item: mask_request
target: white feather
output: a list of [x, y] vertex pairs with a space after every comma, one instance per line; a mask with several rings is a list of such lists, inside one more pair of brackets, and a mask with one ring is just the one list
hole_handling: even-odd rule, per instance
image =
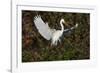
[[[47, 40], [51, 40], [51, 45], [57, 45], [58, 41], [60, 42], [60, 38], [63, 34], [64, 31], [68, 31], [68, 29], [64, 30], [63, 22], [64, 23], [65, 22], [64, 19], [62, 19], [60, 20], [61, 30], [51, 29], [48, 24], [49, 23], [45, 23], [42, 19], [41, 16], [37, 15], [39, 16], [35, 16], [34, 18], [34, 22], [36, 27], [41, 35], [42, 36]], [[77, 23], [74, 28], [73, 26], [71, 29], [73, 29], [79, 26], [78, 25]]]
[[48, 25], [48, 23], [44, 23], [44, 22], [41, 18], [40, 16], [36, 16], [34, 19], [34, 21], [35, 25], [39, 32], [45, 39], [50, 40], [52, 35], [52, 33]]

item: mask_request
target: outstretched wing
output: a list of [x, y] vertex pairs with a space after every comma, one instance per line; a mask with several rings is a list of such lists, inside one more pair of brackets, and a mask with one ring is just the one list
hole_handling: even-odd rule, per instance
[[65, 29], [64, 32], [67, 32], [73, 30], [78, 27], [78, 24], [76, 24], [76, 25], [68, 29]]
[[68, 29], [65, 29], [63, 34], [66, 36], [69, 36], [72, 32], [74, 29], [78, 27], [78, 24], [76, 24], [76, 25]]
[[47, 40], [50, 40], [52, 35], [52, 33], [48, 25], [48, 23], [44, 23], [44, 22], [40, 16], [35, 16], [34, 18], [34, 22], [36, 27], [41, 35], [42, 36]]

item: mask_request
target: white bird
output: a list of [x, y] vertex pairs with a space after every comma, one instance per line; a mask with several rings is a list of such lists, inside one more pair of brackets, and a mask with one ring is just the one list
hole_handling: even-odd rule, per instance
[[58, 41], [60, 42], [60, 38], [63, 34], [64, 28], [63, 23], [65, 23], [64, 19], [62, 19], [60, 20], [61, 30], [57, 30], [52, 33], [51, 42], [52, 42], [51, 45], [57, 45]]
[[64, 19], [62, 19], [60, 20], [61, 30], [51, 29], [48, 24], [49, 23], [45, 23], [42, 19], [40, 15], [39, 16], [35, 16], [34, 18], [34, 22], [36, 27], [41, 35], [42, 36], [47, 40], [51, 40], [51, 45], [57, 45], [58, 41], [60, 42], [60, 37], [63, 35], [64, 29], [63, 23], [65, 23]]

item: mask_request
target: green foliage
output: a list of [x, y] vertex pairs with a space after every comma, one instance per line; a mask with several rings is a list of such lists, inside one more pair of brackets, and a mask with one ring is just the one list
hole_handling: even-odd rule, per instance
[[[72, 60], [89, 59], [90, 57], [90, 14], [86, 13], [72, 13], [56, 12], [51, 12], [35, 11], [24, 11], [26, 10], [22, 11], [22, 62], [27, 62], [44, 61], [50, 61], [67, 60]], [[51, 42], [44, 39], [39, 33], [34, 24], [33, 20], [36, 15], [41, 15], [41, 16], [44, 21], [44, 22], [48, 22], [48, 23], [51, 29], [52, 28], [61, 29], [61, 27], [59, 23], [60, 19], [62, 18], [66, 19], [65, 20], [68, 24], [69, 25], [64, 25], [65, 29], [68, 28], [72, 27], [73, 26], [77, 23], [79, 24], [78, 28], [77, 28], [73, 31], [71, 35], [67, 36], [67, 35], [64, 36], [60, 44], [59, 42], [57, 46], [50, 46], [50, 44]]]
[[22, 61], [27, 62], [28, 62], [32, 61], [33, 57], [32, 58], [32, 53], [29, 51], [23, 50], [22, 57], [23, 58]]

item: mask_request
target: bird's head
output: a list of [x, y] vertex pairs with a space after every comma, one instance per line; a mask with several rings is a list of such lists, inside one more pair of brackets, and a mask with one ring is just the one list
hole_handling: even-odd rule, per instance
[[67, 24], [63, 18], [60, 20], [60, 23]]
[[59, 21], [63, 23], [66, 21], [63, 19], [63, 18]]

